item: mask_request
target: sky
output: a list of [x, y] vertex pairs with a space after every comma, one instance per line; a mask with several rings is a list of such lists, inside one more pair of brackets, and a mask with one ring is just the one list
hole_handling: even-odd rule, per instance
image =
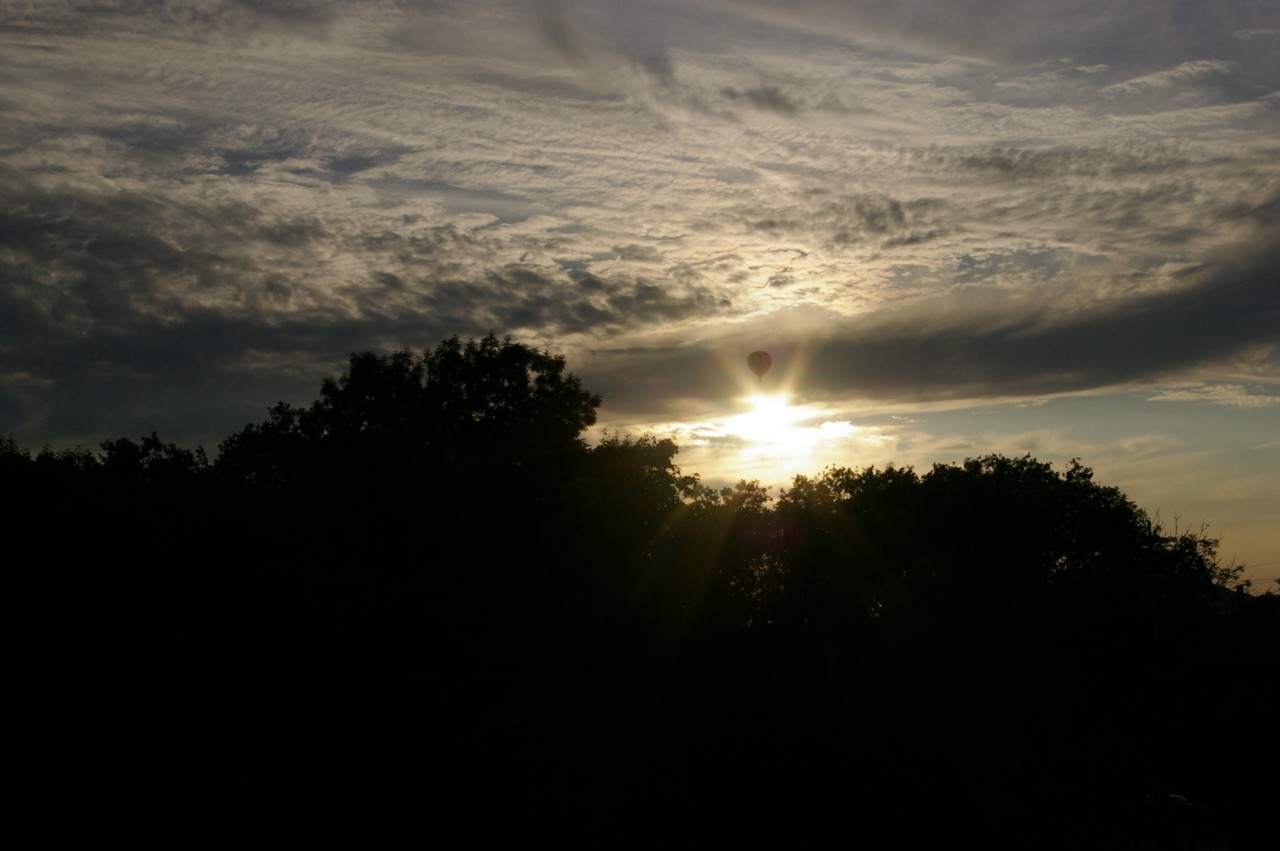
[[[446, 337], [496, 333], [560, 354], [603, 403], [594, 433], [671, 436], [682, 447], [676, 462], [715, 486], [751, 478], [777, 489], [827, 466], [929, 466], [997, 452], [1064, 465], [1076, 457], [1174, 531], [1207, 529], [1261, 587], [1280, 575], [1280, 6], [1272, 0], [1216, 2], [1053, 0], [588, 0], [337, 2], [318, 0], [0, 0], [0, 431], [26, 446], [95, 446], [104, 438], [147, 435], [209, 449], [281, 400], [306, 405], [354, 351], [431, 348]], [[773, 353], [774, 368], [758, 382], [745, 361], [758, 348]]]

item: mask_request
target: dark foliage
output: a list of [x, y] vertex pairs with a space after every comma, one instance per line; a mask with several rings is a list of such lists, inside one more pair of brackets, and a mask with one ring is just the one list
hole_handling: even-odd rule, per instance
[[600, 403], [556, 357], [491, 335], [479, 341], [448, 340], [427, 353], [357, 354], [308, 408], [281, 404], [222, 443], [216, 461], [151, 437], [107, 441], [100, 450], [25, 451], [12, 435], [0, 441], [0, 477], [19, 500], [7, 519], [42, 548], [37, 633], [58, 683], [45, 719], [67, 806], [108, 824], [129, 821], [129, 800], [188, 818], [183, 839], [211, 840], [218, 827], [263, 817], [327, 826], [313, 808], [409, 815], [443, 837], [476, 817], [501, 834], [578, 845], [822, 844], [844, 834], [904, 846], [926, 837], [1022, 847], [1264, 847], [1267, 786], [1244, 778], [1275, 744], [1226, 740], [1241, 711], [1277, 699], [1277, 598], [1233, 591], [1241, 569], [1218, 564], [1215, 539], [1194, 530], [1168, 533], [1116, 489], [1099, 485], [1078, 461], [1061, 473], [1029, 457], [990, 456], [928, 470], [832, 468], [772, 496], [755, 481], [714, 492], [678, 469], [671, 440], [611, 437], [590, 448], [580, 439]]
[[492, 335], [463, 344], [456, 336], [418, 357], [406, 349], [384, 357], [370, 352], [352, 355], [347, 374], [324, 380], [318, 401], [301, 410], [283, 402], [272, 408], [267, 422], [249, 426], [222, 442], [217, 467], [226, 479], [267, 487], [394, 486], [398, 489], [417, 488], [432, 477], [445, 476], [459, 483], [473, 483], [477, 477], [510, 475], [516, 467], [556, 463], [585, 449], [578, 435], [593, 423], [600, 398], [584, 390], [576, 377], [566, 373], [564, 359]]

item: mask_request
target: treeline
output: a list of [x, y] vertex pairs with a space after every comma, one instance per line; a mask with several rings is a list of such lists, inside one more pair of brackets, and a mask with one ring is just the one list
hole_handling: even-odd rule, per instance
[[[416, 353], [358, 354], [307, 408], [283, 404], [222, 442], [215, 458], [150, 437], [107, 441], [99, 451], [26, 451], [13, 436], [0, 441], [0, 475], [46, 592], [36, 599], [42, 646], [60, 672], [55, 713], [78, 806], [140, 794], [178, 811], [270, 814], [315, 799], [414, 809], [444, 821], [482, 810], [513, 835], [543, 835], [577, 844], [692, 845], [763, 839], [815, 844], [834, 831], [904, 840], [923, 832], [979, 831], [988, 843], [1143, 848], [1175, 823], [1182, 835], [1242, 848], [1261, 839], [1259, 785], [1241, 789], [1256, 751], [1227, 740], [1242, 714], [1275, 697], [1276, 598], [1238, 594], [1239, 567], [1219, 564], [1215, 539], [1193, 530], [1170, 533], [1076, 461], [1060, 472], [1030, 457], [989, 456], [927, 470], [834, 467], [772, 495], [753, 481], [716, 491], [678, 469], [671, 440], [611, 437], [591, 448], [581, 438], [600, 404], [558, 357], [492, 335]], [[1194, 796], [1196, 810], [1170, 805], [1170, 793]]]

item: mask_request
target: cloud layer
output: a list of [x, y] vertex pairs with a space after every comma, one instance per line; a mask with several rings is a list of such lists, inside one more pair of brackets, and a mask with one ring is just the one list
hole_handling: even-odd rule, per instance
[[676, 408], [691, 398], [728, 401], [740, 388], [724, 367], [733, 352], [767, 345], [808, 365], [795, 387], [810, 400], [975, 401], [1185, 382], [1275, 385], [1277, 369], [1277, 212], [1280, 208], [1280, 22], [1272, 4], [1243, 2], [1209, 15], [1180, 4], [1017, 4], [769, 2], [627, 3], [125, 2], [0, 3], [0, 428], [34, 441], [87, 441], [160, 427], [167, 437], [212, 442], [281, 397], [302, 400], [355, 349], [430, 346], [446, 335], [497, 331], [563, 351], [621, 421]]

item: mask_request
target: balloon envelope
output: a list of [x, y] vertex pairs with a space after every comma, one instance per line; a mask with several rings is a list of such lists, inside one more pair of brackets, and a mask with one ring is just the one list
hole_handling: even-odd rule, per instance
[[762, 351], [755, 351], [749, 355], [747, 361], [749, 367], [758, 378], [762, 379], [765, 373], [770, 369], [772, 362], [771, 356], [768, 352]]

